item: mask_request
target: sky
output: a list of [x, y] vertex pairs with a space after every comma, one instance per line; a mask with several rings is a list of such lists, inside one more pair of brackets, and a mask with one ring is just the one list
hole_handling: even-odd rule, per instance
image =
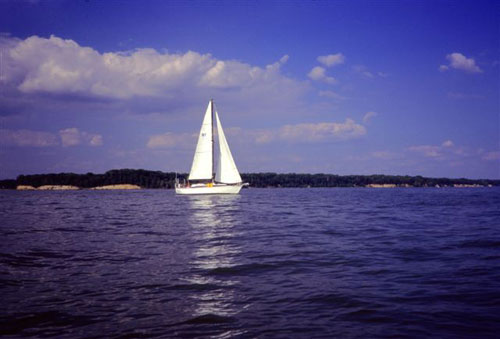
[[0, 180], [24, 174], [70, 172], [79, 173], [102, 173], [111, 169], [125, 168], [185, 172], [190, 170], [197, 137], [209, 98], [214, 99], [232, 153], [240, 172], [420, 175], [430, 177], [500, 178], [500, 4], [496, 1], [118, 1], [24, 1], [0, 0]]

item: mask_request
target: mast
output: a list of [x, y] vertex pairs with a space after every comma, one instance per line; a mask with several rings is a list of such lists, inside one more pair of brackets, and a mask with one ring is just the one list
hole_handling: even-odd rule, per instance
[[211, 119], [212, 137], [212, 141], [211, 139], [212, 147], [212, 182], [214, 182], [215, 174], [215, 169], [214, 165], [215, 161], [214, 142], [214, 110], [213, 97], [211, 100]]

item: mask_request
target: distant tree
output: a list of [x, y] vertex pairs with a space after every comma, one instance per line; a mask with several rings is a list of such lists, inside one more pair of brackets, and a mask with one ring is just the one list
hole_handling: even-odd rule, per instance
[[[363, 187], [370, 184], [380, 184], [409, 185], [417, 187], [451, 186], [455, 184], [474, 184], [500, 186], [500, 180], [490, 180], [486, 179], [474, 180], [462, 178], [458, 179], [440, 178], [427, 178], [420, 176], [391, 176], [379, 174], [371, 175], [351, 175], [343, 176], [319, 173], [315, 174], [302, 174], [292, 173], [280, 174], [267, 172], [265, 173], [241, 173], [242, 180], [249, 183], [251, 187]], [[189, 176], [185, 173], [168, 172], [127, 169], [114, 169], [101, 174], [86, 173], [86, 174], [65, 173], [51, 174], [19, 175], [16, 180], [0, 180], [0, 188], [7, 189], [12, 189], [19, 185], [30, 185], [36, 187], [43, 185], [71, 185], [86, 188], [117, 184], [134, 184], [146, 188], [174, 188], [176, 175], [181, 182]]]

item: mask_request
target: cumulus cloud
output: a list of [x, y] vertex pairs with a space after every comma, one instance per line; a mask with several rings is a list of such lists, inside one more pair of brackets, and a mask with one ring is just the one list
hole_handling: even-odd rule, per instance
[[500, 151], [494, 151], [492, 152], [486, 152], [482, 157], [483, 160], [491, 161], [500, 160]]
[[419, 145], [408, 147], [406, 150], [412, 154], [406, 154], [403, 156], [410, 156], [413, 160], [417, 154], [418, 155], [437, 162], [441, 165], [446, 164], [453, 166], [469, 163], [470, 164], [476, 164], [481, 161], [490, 162], [498, 162], [500, 159], [500, 151], [496, 150], [486, 152], [483, 148], [475, 149], [470, 147], [457, 145], [451, 140], [446, 140], [438, 145]]
[[342, 53], [338, 53], [336, 54], [332, 54], [323, 56], [319, 56], [317, 59], [319, 62], [328, 67], [329, 67], [344, 63], [345, 59], [345, 57]]
[[325, 97], [340, 100], [346, 99], [345, 97], [333, 91], [329, 90], [323, 90], [325, 91], [321, 91], [317, 94], [321, 97]]
[[14, 130], [0, 129], [0, 145], [11, 146], [21, 146], [46, 147], [60, 145], [64, 147], [74, 146], [82, 144], [93, 146], [99, 146], [103, 144], [103, 139], [101, 135], [88, 133], [83, 131], [80, 131], [76, 128], [68, 128], [66, 129], [60, 130], [58, 134], [48, 132], [28, 130], [26, 129]]
[[398, 154], [388, 151], [376, 151], [371, 153], [371, 156], [378, 159], [387, 160], [396, 159], [394, 158], [398, 157]]
[[92, 146], [101, 146], [103, 143], [103, 139], [101, 135], [94, 135], [90, 137], [90, 142], [88, 143]]
[[454, 146], [454, 144], [451, 140], [447, 140], [443, 142], [441, 146], [446, 147], [450, 147]]
[[374, 78], [374, 74], [368, 70], [366, 66], [362, 65], [356, 65], [351, 68], [357, 73], [358, 73], [367, 78]]
[[170, 132], [163, 133], [165, 134], [154, 135], [149, 138], [147, 145], [148, 148], [162, 148], [185, 147], [192, 147], [196, 141], [196, 133], [185, 133], [177, 134]]
[[418, 153], [426, 157], [435, 158], [441, 158], [446, 155], [454, 154], [460, 156], [468, 156], [467, 152], [465, 152], [463, 148], [456, 147], [452, 140], [445, 140], [439, 145], [422, 145], [412, 146], [407, 149], [413, 152]]
[[[226, 128], [225, 131], [226, 136], [232, 137], [244, 143], [252, 142], [256, 144], [267, 144], [273, 142], [308, 143], [324, 142], [328, 141], [353, 139], [361, 137], [366, 134], [366, 128], [351, 119], [347, 119], [343, 122], [331, 122], [311, 123], [289, 124], [273, 129], [243, 129], [238, 127]], [[180, 147], [194, 147], [197, 134], [183, 133], [177, 134], [168, 132], [164, 134], [151, 136], [147, 144], [148, 148], [167, 148]]]
[[327, 76], [326, 73], [326, 69], [320, 66], [316, 66], [308, 73], [308, 77], [313, 80], [318, 81], [322, 81], [329, 84], [333, 84], [337, 83], [337, 80], [333, 77]]
[[273, 142], [308, 143], [324, 142], [329, 141], [354, 139], [366, 135], [366, 128], [353, 120], [348, 118], [343, 122], [328, 122], [312, 123], [290, 124], [284, 125], [278, 128], [272, 129], [253, 129], [231, 128], [227, 129], [226, 134], [248, 142], [253, 142], [257, 144], [265, 144]]
[[289, 55], [285, 55], [281, 58], [280, 59], [280, 63], [283, 64], [287, 62], [289, 58]]
[[216, 92], [231, 89], [247, 90], [253, 93], [263, 92], [276, 97], [280, 93], [294, 95], [304, 90], [304, 85], [280, 74], [280, 68], [288, 59], [288, 55], [284, 55], [279, 61], [264, 67], [259, 67], [233, 60], [219, 60], [208, 54], [202, 54], [192, 51], [181, 53], [160, 52], [147, 48], [130, 51], [101, 53], [89, 47], [82, 47], [75, 41], [54, 36], [47, 38], [32, 36], [24, 40], [7, 37], [0, 41], [0, 45], [4, 51], [4, 80], [24, 93], [42, 93], [78, 95], [114, 99], [129, 99], [135, 97], [149, 97], [176, 98], [181, 90], [192, 97], [204, 91]]
[[368, 123], [372, 118], [377, 116], [378, 114], [376, 112], [370, 111], [368, 112], [364, 115], [363, 120], [364, 123]]
[[14, 130], [0, 129], [0, 145], [9, 146], [21, 146], [44, 147], [53, 146], [58, 144], [58, 140], [56, 135], [51, 133], [39, 131], [35, 131], [23, 129], [19, 130]]
[[97, 134], [91, 134], [80, 130], [76, 128], [68, 128], [59, 131], [59, 135], [61, 140], [62, 146], [65, 147], [76, 146], [82, 144], [93, 146], [101, 146], [103, 142], [102, 140], [102, 136]]
[[366, 130], [365, 127], [356, 123], [351, 119], [347, 119], [342, 123], [331, 123], [327, 122], [317, 123], [305, 123], [293, 125], [286, 125], [280, 128], [278, 132], [278, 138], [284, 140], [298, 142], [315, 142], [324, 141], [332, 139], [347, 139], [356, 138], [366, 134]]
[[80, 144], [80, 133], [77, 128], [69, 128], [59, 131], [59, 132], [62, 144], [64, 147], [75, 146], [79, 144]]
[[454, 53], [449, 54], [445, 57], [449, 61], [449, 65], [440, 65], [439, 70], [443, 72], [448, 70], [452, 68], [464, 71], [470, 73], [480, 73], [484, 72], [476, 65], [474, 58], [468, 58], [464, 55], [455, 51]]
[[426, 145], [420, 145], [416, 146], [412, 146], [408, 148], [411, 151], [419, 153], [427, 157], [433, 157], [431, 158], [439, 157], [442, 155], [440, 146]]

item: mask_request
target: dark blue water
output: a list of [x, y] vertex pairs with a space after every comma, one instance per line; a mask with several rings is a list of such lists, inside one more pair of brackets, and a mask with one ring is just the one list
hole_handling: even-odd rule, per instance
[[474, 338], [497, 337], [500, 330], [500, 192], [499, 188], [457, 189], [247, 189], [237, 196], [176, 196], [169, 190], [120, 191], [32, 192], [0, 191], [0, 335], [72, 338], [87, 337], [206, 337], [223, 338], [398, 337]]

